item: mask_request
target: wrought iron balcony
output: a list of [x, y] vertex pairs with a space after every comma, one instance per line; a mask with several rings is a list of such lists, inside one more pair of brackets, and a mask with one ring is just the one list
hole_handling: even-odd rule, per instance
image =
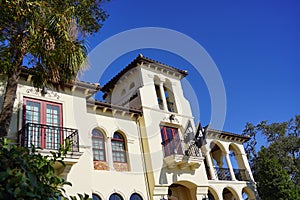
[[232, 180], [230, 173], [230, 172], [229, 168], [223, 168], [215, 167], [216, 173], [219, 181], [220, 180]]
[[70, 147], [72, 152], [79, 152], [79, 139], [78, 130], [64, 127], [54, 126], [42, 124], [32, 123], [28, 123], [18, 132], [19, 136], [19, 144], [22, 146], [26, 147], [30, 147], [33, 145], [40, 148], [52, 150], [58, 150], [61, 144], [62, 145], [66, 145], [65, 143], [67, 140], [70, 144]]
[[[231, 177], [229, 168], [224, 168], [214, 167], [216, 174], [218, 178], [218, 180], [232, 180], [232, 177]], [[237, 181], [250, 181], [249, 176], [246, 169], [233, 169], [234, 174]]]
[[168, 168], [173, 168], [177, 167], [180, 169], [185, 169], [189, 167], [190, 169], [194, 170], [200, 166], [204, 159], [201, 155], [199, 148], [195, 145], [191, 145], [187, 148], [185, 148], [186, 145], [182, 140], [178, 139], [175, 139], [171, 140], [166, 140], [161, 143], [163, 148], [164, 156], [164, 160], [167, 165]]
[[245, 169], [233, 169], [235, 176], [235, 178], [239, 181], [248, 181], [250, 180], [248, 174], [247, 175], [247, 170]]

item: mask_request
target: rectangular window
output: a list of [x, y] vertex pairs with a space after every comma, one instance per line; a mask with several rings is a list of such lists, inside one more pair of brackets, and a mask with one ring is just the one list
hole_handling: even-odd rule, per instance
[[28, 123], [33, 123], [33, 126], [31, 126], [27, 133], [27, 138], [26, 145], [29, 146], [32, 144], [38, 147], [50, 149], [58, 149], [60, 145], [63, 141], [63, 135], [61, 130], [62, 124], [62, 108], [61, 104], [33, 99], [28, 98], [24, 98], [24, 112], [23, 123], [24, 125]]
[[181, 140], [177, 128], [169, 127], [165, 126], [161, 126], [160, 128], [161, 132], [162, 143], [164, 151], [164, 155], [165, 157], [168, 156], [175, 154], [183, 154], [181, 143]]

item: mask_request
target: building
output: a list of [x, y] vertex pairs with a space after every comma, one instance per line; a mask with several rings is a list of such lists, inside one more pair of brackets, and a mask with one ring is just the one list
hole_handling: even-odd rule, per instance
[[[31, 75], [28, 70], [24, 68], [18, 87], [14, 113], [11, 124], [9, 137], [23, 146], [29, 147], [33, 144], [43, 148], [42, 153], [47, 155], [50, 150], [57, 149], [67, 138], [71, 143], [71, 151], [65, 160], [66, 166], [58, 164], [55, 167], [58, 175], [63, 177], [72, 183], [73, 187], [66, 187], [66, 195], [75, 195], [79, 193], [87, 193], [95, 199], [110, 200], [152, 200], [173, 199], [182, 200], [223, 199], [227, 200], [252, 199], [258, 199], [255, 184], [243, 146], [248, 137], [227, 132], [209, 129], [206, 133], [206, 141], [200, 149], [192, 140], [197, 131], [189, 102], [184, 96], [181, 84], [181, 79], [187, 76], [187, 72], [161, 63], [140, 55], [102, 87], [96, 84], [79, 81], [75, 81], [67, 85], [62, 90], [51, 87], [38, 90], [32, 86]], [[94, 94], [99, 90], [103, 91], [105, 102], [98, 101], [93, 98]], [[5, 79], [0, 86], [0, 92], [3, 96], [5, 85]], [[1, 105], [3, 98], [0, 98]]]

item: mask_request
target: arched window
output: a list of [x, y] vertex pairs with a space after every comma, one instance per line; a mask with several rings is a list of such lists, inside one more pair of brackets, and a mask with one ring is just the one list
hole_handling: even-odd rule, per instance
[[167, 83], [165, 83], [163, 87], [164, 89], [165, 96], [167, 105], [167, 108], [169, 112], [177, 112], [177, 110], [175, 102], [175, 97], [173, 92], [171, 83], [168, 80]]
[[124, 88], [121, 92], [121, 96], [125, 95], [126, 91]]
[[109, 198], [109, 200], [123, 200], [123, 199], [119, 194], [116, 193], [112, 194]]
[[92, 195], [92, 199], [95, 200], [101, 200], [101, 199], [98, 195], [93, 193]]
[[129, 87], [129, 89], [131, 89], [135, 87], [135, 83], [133, 82], [132, 82]]
[[112, 146], [113, 162], [120, 162], [125, 163], [127, 162], [126, 155], [125, 140], [123, 136], [120, 133], [116, 132], [115, 132], [112, 139]]
[[104, 135], [100, 130], [94, 129], [92, 132], [92, 138], [93, 156], [93, 160], [96, 161], [106, 161], [105, 150], [105, 144]]
[[142, 200], [142, 198], [139, 194], [135, 193], [134, 193], [130, 196], [130, 200]]

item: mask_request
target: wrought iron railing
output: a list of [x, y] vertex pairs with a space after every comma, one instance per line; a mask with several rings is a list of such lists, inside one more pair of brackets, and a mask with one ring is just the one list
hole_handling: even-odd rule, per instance
[[249, 181], [248, 175], [247, 174], [247, 170], [245, 169], [233, 169], [235, 176], [235, 178], [239, 181]]
[[190, 145], [185, 144], [183, 140], [177, 139], [173, 139], [171, 140], [166, 140], [161, 143], [163, 147], [164, 156], [166, 157], [174, 154], [181, 155], [196, 157], [201, 157], [201, 153], [199, 147], [197, 147], [194, 143], [188, 144]]
[[193, 144], [190, 144], [185, 152], [185, 155], [195, 157], [200, 157], [201, 155], [199, 148], [195, 143], [191, 143]]
[[23, 127], [19, 132], [19, 144], [22, 146], [27, 147], [31, 147], [33, 144], [35, 147], [39, 147], [44, 149], [57, 150], [59, 149], [60, 145], [66, 145], [67, 141], [70, 145], [70, 150], [73, 152], [79, 152], [79, 139], [78, 130], [64, 127], [54, 126], [42, 124], [32, 123], [28, 123], [23, 126]]
[[220, 180], [232, 180], [230, 173], [230, 172], [229, 168], [223, 168], [215, 167], [216, 173], [219, 181]]
[[[231, 177], [229, 168], [224, 168], [214, 167], [216, 174], [218, 178], [218, 180], [232, 180], [232, 177]], [[239, 181], [249, 181], [248, 174], [246, 169], [233, 169], [234, 175], [235, 175], [235, 179]]]

